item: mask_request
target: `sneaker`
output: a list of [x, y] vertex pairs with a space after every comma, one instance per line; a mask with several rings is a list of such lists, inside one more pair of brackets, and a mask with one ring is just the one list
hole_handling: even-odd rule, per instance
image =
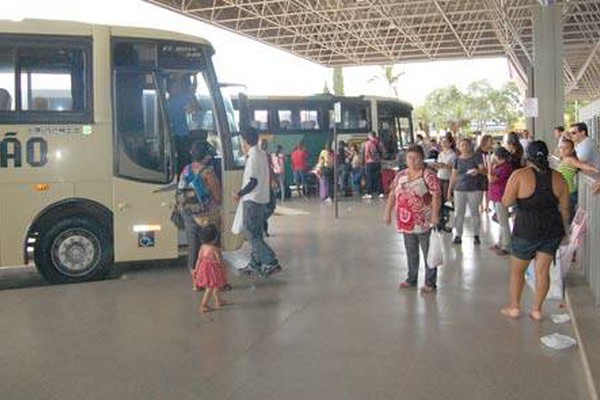
[[509, 251], [505, 249], [497, 249], [496, 252], [497, 255], [500, 256], [507, 256], [511, 254], [510, 251]]
[[378, 197], [380, 198], [384, 198], [386, 196], [382, 193], [380, 193]]
[[233, 289], [232, 285], [228, 283], [226, 283], [221, 289], [221, 291], [229, 291]]
[[251, 275], [257, 273], [257, 269], [256, 271], [251, 265], [247, 265], [247, 266], [243, 268], [238, 270], [238, 271], [240, 274]]
[[330, 205], [332, 203], [332, 199], [329, 197], [327, 197], [324, 201], [324, 202], [326, 205]]
[[372, 199], [373, 196], [370, 194], [366, 194], [362, 196], [362, 199]]
[[276, 265], [270, 266], [266, 269], [265, 274], [266, 276], [270, 276], [271, 275], [282, 271], [282, 267], [278, 264]]
[[452, 243], [455, 244], [461, 244], [462, 242], [462, 240], [460, 236], [455, 236]]
[[476, 245], [480, 245], [481, 243], [480, 237], [476, 235], [475, 237], [474, 235], [474, 244]]

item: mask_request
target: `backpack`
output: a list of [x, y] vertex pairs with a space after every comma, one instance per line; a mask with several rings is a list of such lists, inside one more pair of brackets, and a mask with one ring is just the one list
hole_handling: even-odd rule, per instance
[[192, 172], [191, 166], [188, 173], [184, 175], [185, 184], [186, 188], [177, 190], [176, 197], [177, 203], [183, 211], [193, 214], [199, 214], [207, 211], [212, 199], [209, 191], [202, 177], [201, 173], [209, 167], [206, 166], [197, 172]]

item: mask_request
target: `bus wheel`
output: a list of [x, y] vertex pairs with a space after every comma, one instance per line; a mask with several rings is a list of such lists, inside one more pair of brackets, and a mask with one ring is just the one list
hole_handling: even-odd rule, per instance
[[110, 236], [106, 229], [95, 221], [87, 217], [81, 216], [72, 216], [48, 225], [40, 231], [39, 240], [35, 248], [34, 255], [36, 267], [42, 276], [51, 283], [65, 283], [86, 281], [103, 278], [110, 268], [113, 260], [113, 253]]

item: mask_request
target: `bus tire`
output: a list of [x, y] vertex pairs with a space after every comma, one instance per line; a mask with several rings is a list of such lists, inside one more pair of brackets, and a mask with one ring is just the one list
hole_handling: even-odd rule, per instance
[[39, 241], [35, 247], [34, 254], [35, 265], [42, 276], [51, 283], [71, 283], [88, 281], [103, 278], [109, 271], [113, 262], [113, 248], [108, 229], [95, 220], [86, 216], [71, 216], [47, 225], [40, 230]]

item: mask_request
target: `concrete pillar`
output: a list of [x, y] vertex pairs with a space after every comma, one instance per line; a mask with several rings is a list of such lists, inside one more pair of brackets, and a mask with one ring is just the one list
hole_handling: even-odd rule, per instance
[[538, 99], [539, 111], [538, 117], [527, 122], [527, 126], [535, 134], [535, 138], [545, 140], [551, 149], [556, 143], [552, 133], [554, 127], [564, 123], [564, 85], [562, 68], [563, 58], [563, 23], [560, 4], [544, 6], [538, 4], [533, 10], [533, 37], [534, 51], [533, 58], [534, 62], [533, 69], [530, 73], [530, 91], [528, 95]]

